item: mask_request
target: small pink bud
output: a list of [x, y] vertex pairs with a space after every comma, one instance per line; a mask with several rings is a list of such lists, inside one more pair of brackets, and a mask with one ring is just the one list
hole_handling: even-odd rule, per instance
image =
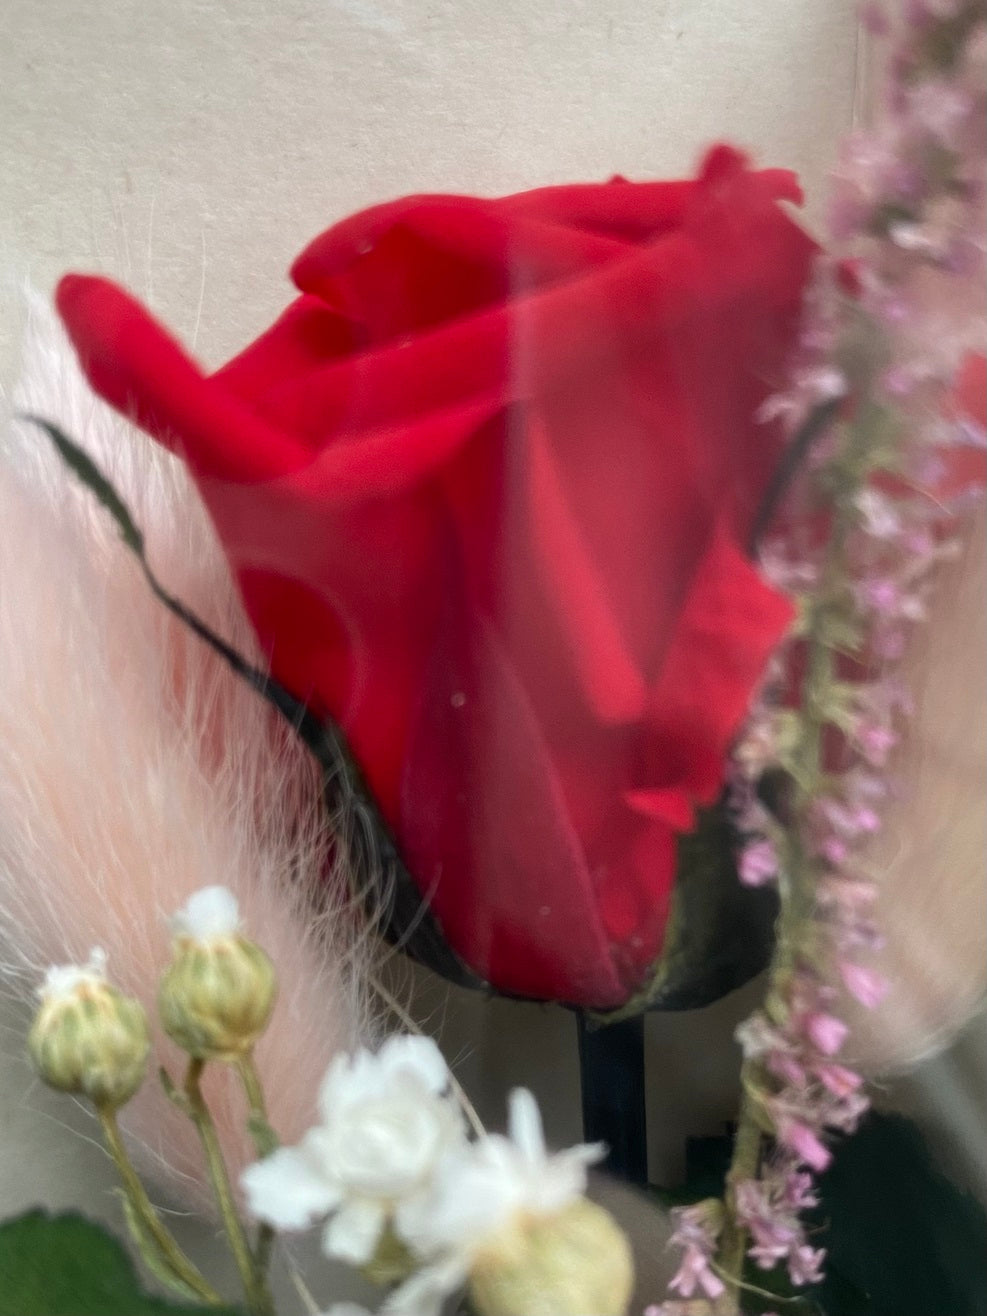
[[842, 1099], [856, 1091], [862, 1085], [863, 1079], [858, 1073], [844, 1066], [833, 1063], [825, 1063], [817, 1066], [815, 1072], [820, 1082], [835, 1096]]
[[771, 841], [763, 839], [747, 844], [741, 853], [738, 866], [740, 882], [750, 887], [758, 887], [766, 885], [777, 877], [779, 867], [777, 853]]
[[820, 848], [822, 856], [835, 868], [840, 868], [846, 863], [849, 856], [849, 848], [843, 840], [833, 835], [825, 839]]
[[831, 1154], [815, 1133], [808, 1126], [797, 1120], [783, 1119], [779, 1124], [777, 1130], [779, 1140], [815, 1171], [822, 1172], [829, 1166], [832, 1158]]
[[818, 1012], [809, 1015], [804, 1022], [805, 1032], [812, 1044], [825, 1055], [834, 1055], [842, 1046], [850, 1030], [843, 1021], [832, 1015]]
[[795, 1088], [805, 1088], [807, 1081], [807, 1071], [789, 1052], [777, 1050], [768, 1054], [765, 1063], [768, 1070], [778, 1078]]
[[890, 753], [897, 743], [898, 738], [893, 729], [879, 723], [861, 722], [855, 730], [855, 738], [865, 758], [873, 767], [884, 767]]
[[852, 961], [842, 961], [839, 966], [840, 972], [846, 987], [850, 994], [869, 1010], [875, 1008], [886, 996], [889, 986], [886, 979], [875, 971]]

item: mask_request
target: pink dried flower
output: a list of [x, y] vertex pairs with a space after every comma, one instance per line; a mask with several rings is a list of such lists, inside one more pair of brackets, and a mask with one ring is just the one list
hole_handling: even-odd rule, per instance
[[679, 1293], [683, 1298], [690, 1298], [699, 1288], [708, 1297], [715, 1299], [721, 1296], [726, 1286], [710, 1268], [710, 1258], [694, 1246], [690, 1245], [686, 1247], [680, 1267], [668, 1285], [671, 1291]]
[[832, 1056], [842, 1048], [850, 1029], [843, 1021], [832, 1015], [819, 1012], [809, 1015], [804, 1021], [803, 1026], [807, 1036], [813, 1045], [825, 1055]]
[[856, 878], [831, 876], [822, 879], [817, 890], [817, 900], [825, 908], [837, 908], [852, 913], [856, 913], [873, 905], [878, 895], [878, 888], [875, 882]]
[[768, 1167], [764, 1179], [742, 1181], [735, 1190], [735, 1207], [738, 1219], [751, 1235], [752, 1241], [748, 1254], [762, 1269], [769, 1269], [782, 1260], [786, 1261], [792, 1282], [797, 1285], [818, 1282], [817, 1271], [825, 1255], [822, 1251], [814, 1252], [806, 1243], [804, 1231], [798, 1216], [801, 1211], [816, 1206], [819, 1202], [812, 1189], [811, 1176], [792, 1168], [783, 1161]]
[[864, 803], [846, 803], [827, 797], [817, 800], [816, 813], [822, 820], [830, 825], [838, 835], [851, 840], [862, 836], [876, 833], [880, 827], [880, 817], [874, 809]]
[[868, 1009], [873, 1009], [883, 1000], [890, 986], [882, 975], [864, 965], [844, 960], [839, 963], [839, 971], [846, 987], [852, 996]]
[[846, 863], [849, 857], [849, 848], [843, 839], [833, 836], [826, 836], [820, 846], [820, 853], [834, 868], [839, 869]]
[[867, 488], [860, 491], [854, 500], [856, 506], [861, 515], [863, 528], [867, 534], [882, 540], [892, 539], [901, 532], [902, 524], [901, 514], [894, 502], [890, 497], [874, 489]]
[[819, 1081], [836, 1097], [842, 1099], [857, 1091], [863, 1085], [863, 1079], [861, 1075], [846, 1067], [835, 1063], [825, 1063], [816, 1066], [815, 1073]]
[[779, 870], [779, 859], [774, 845], [769, 839], [759, 839], [746, 845], [740, 853], [738, 872], [740, 880], [745, 886], [758, 887], [766, 885], [776, 880]]
[[791, 1170], [782, 1176], [782, 1199], [789, 1209], [799, 1212], [806, 1209], [810, 1209], [818, 1205], [819, 1200], [814, 1190], [814, 1185], [811, 1175], [803, 1171], [797, 1170]]
[[779, 1141], [802, 1161], [817, 1172], [821, 1172], [828, 1167], [832, 1159], [831, 1154], [813, 1130], [806, 1124], [798, 1120], [783, 1116], [777, 1123], [776, 1130]]
[[711, 1299], [719, 1298], [726, 1288], [711, 1267], [719, 1232], [718, 1217], [721, 1210], [719, 1203], [701, 1202], [692, 1207], [675, 1209], [672, 1213], [676, 1226], [669, 1243], [685, 1249], [678, 1271], [669, 1283], [669, 1289], [689, 1299], [698, 1289]]
[[[852, 627], [828, 635], [809, 624], [778, 653], [784, 667], [774, 692], [783, 704], [791, 680], [808, 680], [803, 711], [774, 715], [791, 719], [763, 763], [788, 768], [808, 732], [816, 737], [827, 719], [842, 735], [824, 739], [817, 766], [831, 783], [823, 796], [796, 780], [794, 818], [801, 834], [792, 879], [815, 884], [812, 920], [792, 935], [790, 949], [816, 966], [826, 959], [851, 996], [873, 1009], [889, 989], [884, 977], [856, 956], [879, 949], [884, 940], [872, 914], [878, 888], [858, 871], [858, 850], [879, 828], [890, 785], [882, 775], [899, 740], [899, 722], [913, 711], [900, 683], [845, 674], [865, 668], [884, 670], [901, 660], [913, 623], [924, 620], [933, 570], [952, 550], [953, 522], [967, 507], [974, 482], [955, 476], [952, 457], [965, 448], [987, 449], [983, 425], [956, 415], [952, 400], [966, 357], [983, 343], [987, 131], [987, 26], [970, 0], [907, 0], [897, 46], [888, 56], [884, 122], [849, 137], [842, 152], [830, 217], [835, 236], [849, 243], [822, 264], [807, 301], [788, 389], [771, 402], [771, 412], [793, 433], [820, 400], [851, 395], [844, 413], [815, 446], [788, 497], [787, 531], [763, 550], [763, 570], [775, 586], [808, 597], [825, 578], [857, 605]], [[751, 1257], [763, 1268], [785, 1261], [794, 1284], [818, 1281], [824, 1254], [809, 1245], [798, 1217], [812, 1202], [812, 1178], [799, 1164], [819, 1173], [831, 1162], [825, 1134], [854, 1131], [868, 1106], [861, 1075], [831, 1058], [844, 1047], [849, 1029], [830, 1006], [835, 992], [804, 968], [778, 975], [772, 983], [772, 1021], [762, 1011], [738, 1031], [755, 1097], [775, 1128], [774, 1159], [733, 1191], [735, 1215], [752, 1236]], [[796, 530], [836, 488], [852, 497], [857, 517], [838, 539], [820, 543]], [[768, 880], [777, 820], [758, 829], [753, 806], [740, 876], [749, 885]], [[870, 443], [865, 419], [871, 402], [889, 422], [873, 429], [872, 478], [861, 477], [850, 459], [853, 438]], [[883, 7], [867, 0], [862, 19], [876, 35], [890, 31]], [[746, 761], [746, 799], [757, 799], [757, 771]], [[860, 323], [868, 321], [867, 338], [879, 344], [879, 354], [861, 351]], [[804, 654], [825, 659], [818, 681]], [[857, 651], [858, 670], [841, 660], [846, 648]], [[876, 355], [885, 362], [876, 380], [870, 377]], [[762, 703], [752, 715], [754, 725], [767, 717]], [[884, 455], [883, 436], [894, 439], [895, 451]], [[945, 42], [945, 59], [929, 56]]]
[[861, 720], [854, 729], [853, 737], [856, 744], [866, 759], [873, 767], [884, 767], [892, 750], [898, 742], [898, 736], [891, 727], [873, 721]]
[[823, 1277], [821, 1268], [826, 1255], [823, 1249], [813, 1249], [807, 1245], [803, 1245], [788, 1253], [788, 1270], [792, 1283], [797, 1286], [802, 1286], [819, 1283]]
[[957, 149], [960, 130], [973, 109], [972, 98], [964, 91], [944, 81], [929, 81], [922, 82], [912, 89], [907, 99], [907, 109], [918, 125], [928, 133], [941, 145], [949, 149]]

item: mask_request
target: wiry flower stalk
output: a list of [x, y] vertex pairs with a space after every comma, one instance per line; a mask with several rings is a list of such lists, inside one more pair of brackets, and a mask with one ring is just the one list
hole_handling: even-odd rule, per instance
[[[839, 1059], [850, 1029], [839, 1016], [843, 992], [873, 1008], [887, 987], [870, 960], [883, 940], [872, 913], [878, 889], [862, 857], [863, 845], [881, 827], [882, 807], [892, 788], [883, 773], [910, 703], [895, 670], [913, 625], [923, 619], [938, 564], [955, 553], [953, 532], [982, 475], [983, 421], [972, 410], [983, 332], [985, 85], [987, 7], [982, 0], [914, 0], [905, 7], [890, 58], [885, 111], [875, 129], [853, 135], [844, 152], [831, 219], [832, 244], [810, 294], [790, 389], [766, 403], [765, 417], [785, 417], [793, 435], [814, 433], [798, 475], [760, 548], [761, 569], [798, 604], [798, 620], [772, 667], [736, 752], [734, 796], [742, 834], [741, 879], [752, 886], [776, 881], [782, 901], [765, 1005], [741, 1027], [743, 1096], [718, 1257], [703, 1254], [707, 1309], [730, 1316], [740, 1310], [745, 1259], [766, 1270], [784, 1262], [795, 1286], [817, 1282], [825, 1255], [807, 1237], [800, 1214], [816, 1203], [811, 1177], [829, 1165], [831, 1134], [853, 1132], [868, 1105], [861, 1076]], [[873, 5], [866, 16], [874, 31], [892, 30]]]

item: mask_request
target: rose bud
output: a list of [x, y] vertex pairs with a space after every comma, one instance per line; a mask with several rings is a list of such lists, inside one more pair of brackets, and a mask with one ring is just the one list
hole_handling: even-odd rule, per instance
[[164, 1030], [183, 1050], [196, 1059], [231, 1061], [249, 1052], [269, 1021], [276, 994], [275, 970], [269, 958], [260, 947], [240, 934], [237, 902], [227, 888], [213, 886], [197, 891], [170, 921], [174, 935], [174, 958], [161, 979], [158, 995], [158, 1008]]
[[317, 715], [339, 724], [411, 879], [392, 937], [446, 973], [437, 946], [501, 992], [603, 1009], [622, 1005], [652, 978], [665, 950], [681, 841], [722, 791], [730, 748], [770, 655], [793, 618], [791, 603], [761, 579], [750, 559], [750, 538], [787, 439], [781, 423], [755, 416], [782, 383], [815, 246], [779, 203], [800, 199], [795, 177], [781, 170], [752, 171], [732, 147], [719, 146], [690, 181], [554, 186], [494, 200], [457, 196], [411, 196], [347, 218], [311, 242], [291, 270], [300, 294], [266, 333], [216, 373], [206, 375], [130, 296], [103, 279], [69, 275], [58, 288], [58, 307], [93, 387], [187, 462], [220, 536], [274, 676]]
[[146, 1015], [138, 1001], [123, 995], [105, 977], [106, 956], [102, 950], [94, 949], [86, 966], [56, 966], [49, 969], [40, 992], [42, 1003], [28, 1035], [28, 1048], [34, 1064], [43, 1080], [55, 1089], [87, 1097], [98, 1107], [113, 1110], [128, 1102], [143, 1082], [150, 1043]]

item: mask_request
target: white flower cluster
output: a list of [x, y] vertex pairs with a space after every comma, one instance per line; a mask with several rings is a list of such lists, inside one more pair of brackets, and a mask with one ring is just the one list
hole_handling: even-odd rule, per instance
[[[469, 1280], [479, 1260], [523, 1222], [554, 1217], [584, 1195], [587, 1166], [602, 1157], [602, 1147], [582, 1145], [556, 1155], [547, 1154], [539, 1111], [531, 1093], [518, 1089], [510, 1097], [509, 1136], [487, 1135], [470, 1141], [451, 1087], [449, 1072], [436, 1044], [426, 1037], [398, 1036], [387, 1040], [376, 1054], [365, 1051], [333, 1061], [318, 1094], [322, 1121], [295, 1146], [283, 1148], [246, 1169], [241, 1181], [253, 1215], [277, 1229], [297, 1230], [328, 1217], [322, 1242], [326, 1254], [372, 1270], [375, 1260], [404, 1255], [403, 1281], [386, 1297], [382, 1310], [395, 1316], [437, 1316], [444, 1300]], [[349, 1303], [333, 1306], [327, 1316], [367, 1316], [363, 1309]]]

